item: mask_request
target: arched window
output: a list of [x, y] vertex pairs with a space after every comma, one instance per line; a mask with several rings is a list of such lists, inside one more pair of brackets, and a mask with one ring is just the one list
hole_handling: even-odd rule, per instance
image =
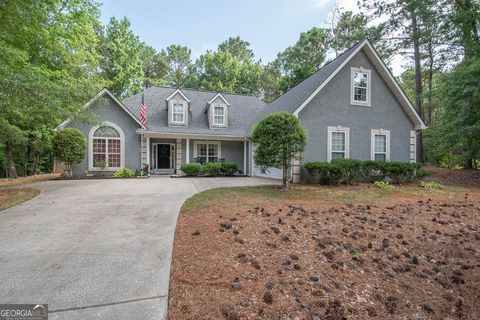
[[124, 152], [123, 133], [120, 128], [110, 123], [106, 123], [102, 125], [92, 128], [90, 136], [90, 170], [114, 170], [123, 167], [123, 158]]

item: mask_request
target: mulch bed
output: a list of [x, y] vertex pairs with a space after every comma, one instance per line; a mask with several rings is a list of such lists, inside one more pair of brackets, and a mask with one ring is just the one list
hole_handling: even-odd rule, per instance
[[480, 187], [480, 170], [466, 169], [449, 169], [434, 167], [425, 167], [422, 168], [433, 173], [433, 175], [426, 177], [425, 180], [430, 181], [434, 181], [442, 184], [449, 185], [460, 185], [465, 186]]
[[180, 215], [176, 230], [169, 299], [169, 319], [403, 319], [480, 319], [480, 201], [479, 192], [446, 199], [427, 199], [370, 205], [331, 205], [312, 202], [301, 205], [290, 205], [284, 202], [263, 206], [239, 206], [233, 208], [213, 208], [199, 212]]

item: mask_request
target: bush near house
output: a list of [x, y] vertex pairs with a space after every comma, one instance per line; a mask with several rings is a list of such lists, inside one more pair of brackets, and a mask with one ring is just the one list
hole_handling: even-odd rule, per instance
[[238, 172], [239, 166], [237, 163], [233, 162], [225, 162], [221, 163], [221, 171], [222, 175], [229, 176], [231, 176]]
[[208, 162], [203, 164], [202, 169], [204, 174], [214, 176], [220, 175], [222, 171], [222, 167], [221, 163], [215, 162]]
[[180, 169], [185, 175], [190, 176], [197, 176], [201, 173], [202, 169], [202, 168], [201, 164], [197, 163], [186, 163], [181, 165]]
[[131, 169], [127, 168], [125, 168], [116, 171], [113, 176], [115, 178], [128, 178], [132, 177], [133, 174]]
[[370, 182], [381, 181], [389, 181], [396, 184], [406, 183], [413, 180], [416, 176], [417, 169], [417, 165], [409, 163], [399, 162], [371, 161], [364, 161], [352, 159], [335, 159], [331, 163], [319, 162], [310, 162], [305, 164], [304, 168], [307, 173], [306, 179], [308, 182], [332, 185], [337, 185], [341, 183], [350, 184], [355, 184], [362, 181]]

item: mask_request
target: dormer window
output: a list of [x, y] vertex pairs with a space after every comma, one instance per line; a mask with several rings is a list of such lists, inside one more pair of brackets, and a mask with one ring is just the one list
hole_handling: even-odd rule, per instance
[[185, 123], [185, 112], [186, 108], [184, 103], [178, 102], [173, 102], [172, 105], [172, 123], [183, 124]]
[[371, 71], [363, 68], [355, 68], [351, 67], [351, 105], [370, 106], [371, 79]]
[[210, 128], [224, 128], [228, 127], [229, 116], [228, 115], [230, 104], [225, 98], [222, 94], [218, 93], [209, 101], [207, 103], [205, 111], [208, 115], [209, 123]]
[[226, 106], [224, 105], [215, 105], [213, 108], [213, 124], [215, 125], [224, 126], [225, 124], [225, 110]]
[[186, 95], [179, 89], [177, 89], [169, 95], [166, 99], [167, 106], [168, 112], [168, 125], [176, 127], [181, 126], [187, 126], [189, 119], [189, 107], [190, 101]]

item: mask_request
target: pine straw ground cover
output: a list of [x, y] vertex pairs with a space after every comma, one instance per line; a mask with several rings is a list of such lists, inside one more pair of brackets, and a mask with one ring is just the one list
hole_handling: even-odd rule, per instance
[[393, 191], [378, 190], [368, 185], [351, 187], [294, 186], [288, 194], [274, 187], [215, 189], [198, 194], [186, 202], [179, 217], [175, 238], [169, 298], [169, 319], [436, 319], [480, 319], [480, 189], [447, 187], [442, 190], [426, 190], [413, 186], [398, 187]]

